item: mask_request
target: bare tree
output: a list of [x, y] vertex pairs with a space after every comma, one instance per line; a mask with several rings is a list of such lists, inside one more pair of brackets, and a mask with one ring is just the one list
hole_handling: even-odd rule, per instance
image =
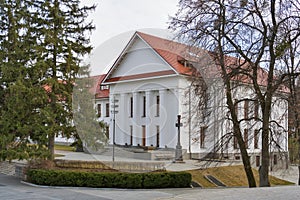
[[[238, 142], [248, 180], [249, 186], [254, 187], [255, 183], [244, 143], [238, 117], [235, 112], [236, 103], [232, 91], [232, 80], [236, 79], [241, 81], [250, 83], [252, 85], [256, 100], [260, 104], [261, 115], [259, 119], [261, 123], [262, 157], [262, 162], [260, 170], [260, 186], [269, 186], [269, 169], [270, 155], [269, 151], [270, 145], [270, 134], [272, 105], [273, 97], [283, 89], [282, 84], [288, 79], [286, 67], [291, 67], [288, 65], [283, 65], [284, 56], [289, 57], [287, 50], [291, 48], [295, 50], [299, 47], [293, 41], [298, 40], [300, 32], [298, 25], [300, 21], [299, 15], [300, 7], [299, 2], [290, 0], [273, 1], [259, 0], [244, 0], [236, 1], [214, 0], [209, 1], [203, 0], [194, 1], [192, 0], [181, 0], [179, 3], [179, 9], [176, 15], [171, 21], [170, 26], [173, 30], [177, 31], [181, 38], [191, 41], [195, 45], [211, 51], [215, 61], [222, 71], [222, 77], [226, 90], [226, 101], [232, 121], [234, 138], [235, 136]], [[229, 60], [232, 56], [237, 58], [235, 64]]]
[[297, 150], [296, 148], [297, 154], [296, 159], [298, 159], [298, 170], [299, 172], [298, 185], [300, 185], [300, 112], [299, 107], [300, 99], [300, 92], [299, 77], [298, 79], [300, 68], [300, 61], [298, 58], [300, 53], [298, 49], [293, 48], [294, 45], [300, 45], [299, 44], [300, 42], [298, 39], [293, 41], [291, 41], [289, 37], [289, 43], [293, 43], [295, 44], [293, 45], [290, 45], [284, 56], [283, 54], [284, 61], [284, 65], [286, 66], [288, 77], [288, 81], [286, 85], [289, 87], [290, 91], [288, 100], [289, 102], [289, 110], [292, 112], [289, 112], [289, 126], [290, 135], [295, 138], [297, 142], [296, 145], [291, 145], [299, 148]]

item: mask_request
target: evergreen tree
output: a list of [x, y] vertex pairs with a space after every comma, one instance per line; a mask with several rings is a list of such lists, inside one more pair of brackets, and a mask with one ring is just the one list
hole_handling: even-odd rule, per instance
[[73, 93], [73, 99], [74, 121], [77, 131], [76, 138], [86, 151], [91, 152], [96, 152], [103, 148], [107, 144], [108, 140], [106, 136], [106, 124], [102, 121], [99, 122], [97, 119], [97, 114], [94, 106], [95, 98], [95, 91], [92, 91], [94, 87], [93, 87], [97, 82], [97, 77], [89, 77], [88, 67], [82, 67], [79, 73], [80, 77], [76, 81]]
[[[84, 55], [90, 52], [92, 48], [87, 37], [87, 33], [93, 30], [94, 26], [90, 23], [86, 23], [85, 20], [89, 12], [95, 8], [95, 6], [87, 7], [79, 7], [80, 0], [37, 0], [33, 1], [25, 0], [0, 0], [0, 93], [1, 97], [0, 106], [0, 129], [1, 133], [0, 142], [0, 150], [3, 159], [7, 158], [7, 153], [10, 152], [11, 158], [27, 158], [33, 155], [27, 150], [23, 151], [22, 148], [33, 149], [34, 152], [39, 152], [32, 148], [41, 148], [47, 141], [50, 152], [50, 158], [53, 159], [54, 151], [54, 137], [58, 134], [69, 136], [75, 132], [72, 122], [72, 118], [71, 95], [77, 72], [80, 67], [80, 63]], [[28, 145], [29, 139], [39, 144], [35, 146]], [[25, 152], [18, 156], [17, 151]]]
[[48, 145], [51, 155], [51, 159], [53, 159], [54, 151], [54, 141], [55, 135], [60, 134], [70, 137], [75, 131], [72, 121], [72, 96], [73, 85], [83, 57], [90, 52], [92, 48], [89, 43], [89, 39], [86, 37], [88, 32], [92, 31], [95, 27], [90, 23], [86, 23], [85, 20], [89, 12], [96, 8], [95, 6], [87, 7], [79, 7], [80, 0], [47, 0], [40, 2], [39, 11], [40, 20], [39, 21], [41, 28], [38, 33], [40, 40], [40, 58], [39, 63], [46, 67], [46, 72], [44, 75], [43, 83], [51, 88], [48, 94], [49, 100], [43, 111], [47, 117], [47, 132], [49, 141]]
[[[40, 124], [43, 124], [40, 110], [46, 101], [47, 96], [41, 84], [42, 74], [43, 69], [39, 66], [35, 65], [36, 44], [37, 38], [35, 32], [36, 26], [32, 23], [35, 10], [31, 10], [33, 3], [29, 1], [16, 1], [11, 0], [7, 1], [1, 1], [0, 8], [0, 14], [1, 18], [0, 25], [0, 89], [1, 94], [0, 111], [1, 116], [0, 121], [0, 155], [1, 159], [26, 159], [30, 157], [45, 155], [45, 149], [42, 148], [45, 140], [44, 129]], [[31, 140], [41, 145], [28, 145], [30, 137]]]

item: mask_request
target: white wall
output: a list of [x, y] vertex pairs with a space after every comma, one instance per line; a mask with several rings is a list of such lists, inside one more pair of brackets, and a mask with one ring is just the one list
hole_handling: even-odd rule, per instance
[[146, 73], [164, 71], [168, 70], [172, 70], [172, 69], [165, 61], [160, 58], [158, 54], [140, 39], [135, 39], [134, 42], [130, 48], [125, 54], [119, 62], [119, 64], [116, 68], [111, 77], [119, 77], [137, 74], [142, 74]]
[[[116, 115], [116, 143], [121, 144], [130, 144], [130, 126], [133, 126], [134, 133], [133, 145], [142, 144], [142, 125], [146, 126], [146, 147], [151, 145], [156, 146], [156, 136], [157, 130], [156, 126], [159, 126], [160, 130], [160, 137], [159, 146], [162, 147], [168, 146], [169, 147], [175, 147], [177, 139], [175, 124], [179, 110], [177, 93], [177, 89], [176, 87], [178, 82], [176, 77], [164, 77], [166, 78], [144, 80], [142, 81], [125, 82], [121, 84], [114, 84], [110, 86], [110, 102], [114, 98], [118, 101], [117, 103], [119, 107], [117, 108], [118, 112]], [[160, 96], [160, 115], [156, 117], [156, 96]], [[130, 117], [130, 98], [133, 97], [135, 101], [134, 102], [135, 107], [133, 109], [133, 118]], [[142, 117], [143, 111], [143, 97], [146, 96], [146, 117]], [[113, 130], [112, 123], [109, 130]], [[112, 131], [110, 131], [111, 137], [112, 139]]]

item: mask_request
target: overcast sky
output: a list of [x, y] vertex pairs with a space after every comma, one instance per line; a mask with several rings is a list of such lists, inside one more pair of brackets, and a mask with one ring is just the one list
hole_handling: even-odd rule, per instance
[[88, 16], [90, 20], [92, 20], [96, 27], [91, 36], [91, 42], [94, 48], [95, 48], [91, 57], [88, 61], [91, 65], [91, 75], [96, 75], [101, 73], [105, 73], [127, 42], [129, 38], [128, 35], [132, 35], [133, 32], [137, 30], [142, 30], [149, 33], [156, 33], [163, 29], [167, 29], [169, 20], [169, 16], [174, 16], [178, 8], [177, 5], [179, 0], [81, 0], [83, 5], [89, 5], [96, 4], [97, 6], [96, 10]]
[[94, 47], [98, 46], [103, 42], [111, 37], [123, 32], [147, 28], [156, 28], [167, 29], [168, 26], [167, 23], [169, 20], [169, 16], [174, 16], [177, 9], [178, 0], [82, 0], [82, 4], [87, 5], [97, 4], [96, 11], [89, 16], [93, 21], [96, 26], [96, 30], [92, 33], [91, 41]]

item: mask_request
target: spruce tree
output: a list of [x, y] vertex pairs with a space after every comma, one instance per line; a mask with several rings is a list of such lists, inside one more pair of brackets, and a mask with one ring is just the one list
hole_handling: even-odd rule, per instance
[[85, 151], [91, 152], [98, 152], [107, 144], [108, 140], [106, 129], [107, 125], [104, 121], [97, 121], [97, 114], [95, 108], [95, 95], [96, 91], [92, 91], [96, 88], [94, 87], [98, 82], [98, 77], [90, 77], [89, 73], [88, 66], [84, 67], [81, 67], [79, 73], [79, 77], [76, 81], [75, 86], [73, 92], [73, 101], [74, 119], [74, 123], [76, 126], [77, 134], [76, 132], [77, 144], [81, 145]]
[[[13, 158], [26, 158], [45, 155], [42, 151], [36, 149], [46, 145], [50, 151], [50, 158], [53, 159], [54, 151], [54, 138], [58, 133], [68, 137], [75, 133], [72, 121], [72, 113], [71, 98], [73, 86], [79, 68], [84, 55], [90, 52], [92, 48], [89, 43], [88, 33], [95, 28], [92, 24], [85, 21], [88, 13], [96, 7], [79, 7], [80, 0], [9, 0], [5, 1], [0, 0], [0, 93], [1, 97], [0, 104], [0, 134], [0, 151], [2, 159]], [[29, 142], [34, 142], [38, 145], [28, 145]], [[33, 152], [39, 154], [34, 156]]]
[[54, 151], [54, 137], [58, 134], [69, 137], [76, 132], [72, 122], [72, 93], [74, 82], [84, 56], [92, 50], [87, 34], [92, 31], [94, 27], [91, 22], [87, 23], [86, 18], [89, 12], [95, 9], [95, 6], [87, 7], [83, 7], [79, 6], [80, 0], [47, 0], [42, 2], [39, 9], [41, 30], [39, 32], [40, 38], [40, 42], [39, 46], [41, 46], [40, 53], [41, 58], [39, 61], [44, 66], [46, 66], [46, 71], [43, 82], [45, 85], [49, 86], [50, 90], [48, 94], [49, 101], [43, 110], [47, 117], [48, 138], [49, 140], [48, 145], [51, 155], [51, 159], [53, 159]]
[[[0, 140], [0, 155], [1, 159], [25, 159], [38, 156], [45, 155], [45, 150], [43, 146], [45, 139], [45, 134], [42, 124], [43, 117], [40, 111], [46, 100], [47, 96], [41, 84], [42, 74], [43, 69], [35, 64], [37, 47], [36, 43], [37, 39], [35, 32], [37, 27], [32, 23], [35, 10], [31, 10], [33, 3], [27, 0], [19, 1], [7, 0], [9, 1], [1, 1], [0, 8], [0, 14], [1, 18], [0, 23], [0, 89], [1, 94], [0, 111], [0, 131], [1, 135]], [[29, 142], [35, 142], [41, 145], [28, 145]]]

